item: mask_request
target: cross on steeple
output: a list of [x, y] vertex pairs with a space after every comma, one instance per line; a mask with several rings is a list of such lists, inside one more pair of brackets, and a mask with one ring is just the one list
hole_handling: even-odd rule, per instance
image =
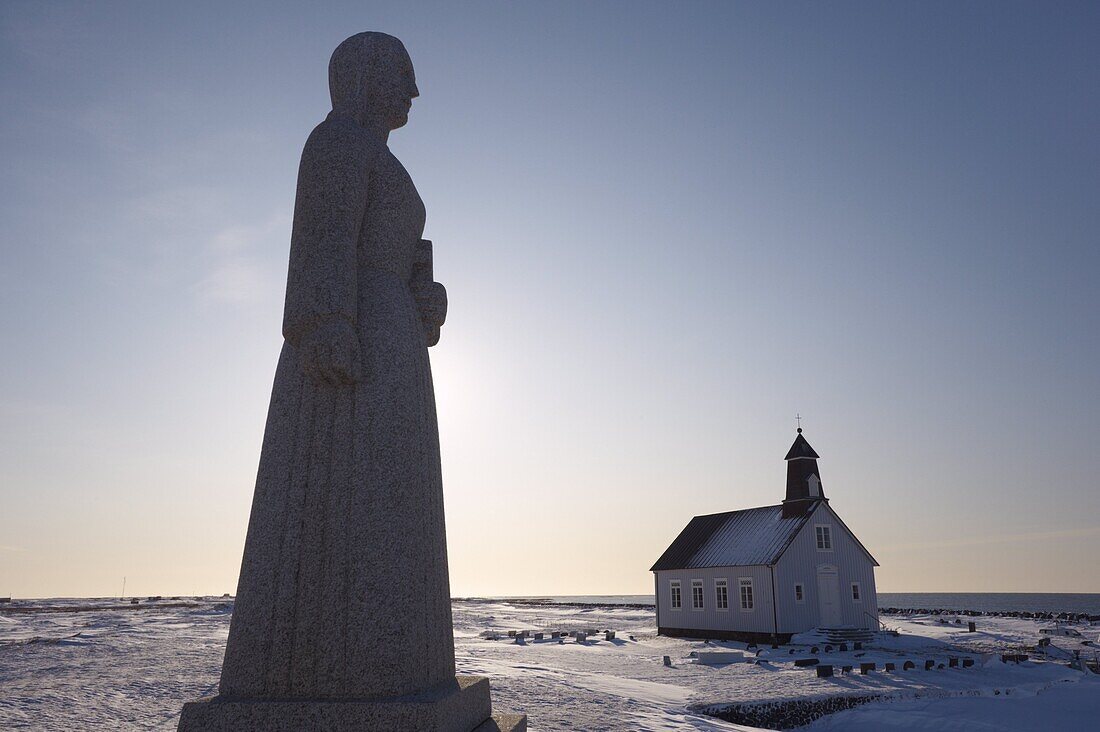
[[801, 434], [801, 426], [800, 424], [801, 418], [800, 414], [796, 413], [797, 432]]

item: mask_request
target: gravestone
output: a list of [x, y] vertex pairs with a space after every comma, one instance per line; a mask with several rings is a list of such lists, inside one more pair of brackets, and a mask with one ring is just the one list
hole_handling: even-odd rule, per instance
[[360, 33], [339, 44], [328, 65], [332, 112], [314, 129], [304, 147], [299, 168], [282, 333], [284, 340], [275, 377], [237, 592], [217, 696], [184, 705], [178, 728], [181, 732], [266, 732], [394, 730], [454, 731], [526, 729], [526, 716], [492, 716], [488, 679], [456, 675], [436, 409], [427, 348], [437, 343], [446, 312], [446, 291], [433, 277], [431, 243], [423, 239], [424, 205], [405, 169], [387, 147], [390, 132], [404, 125], [417, 91], [410, 59], [399, 39], [380, 33]]

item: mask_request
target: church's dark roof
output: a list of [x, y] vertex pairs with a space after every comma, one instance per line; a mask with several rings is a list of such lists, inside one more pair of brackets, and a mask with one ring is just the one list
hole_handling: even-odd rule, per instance
[[809, 510], [802, 515], [784, 518], [782, 504], [757, 508], [694, 517], [652, 567], [650, 571], [712, 567], [770, 565], [776, 562], [814, 512]]
[[790, 460], [800, 458], [804, 458], [819, 459], [820, 457], [808, 443], [799, 430], [795, 440], [787, 454], [784, 460]]

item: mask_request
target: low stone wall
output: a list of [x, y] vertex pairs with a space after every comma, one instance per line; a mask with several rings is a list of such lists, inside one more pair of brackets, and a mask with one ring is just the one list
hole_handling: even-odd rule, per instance
[[820, 717], [884, 698], [883, 695], [848, 695], [835, 697], [716, 705], [696, 708], [697, 712], [722, 719], [733, 723], [773, 730], [787, 730], [810, 724]]
[[[1014, 686], [1004, 688], [955, 690], [939, 689], [925, 689], [917, 693], [898, 693], [860, 694], [810, 698], [713, 704], [707, 705], [699, 704], [691, 707], [692, 712], [719, 718], [733, 723], [774, 730], [790, 730], [807, 725], [823, 716], [860, 706], [867, 703], [927, 699], [939, 699], [990, 696], [1012, 696], [1017, 690]], [[1026, 693], [1033, 694], [1063, 683], [1060, 679], [1045, 683]]]

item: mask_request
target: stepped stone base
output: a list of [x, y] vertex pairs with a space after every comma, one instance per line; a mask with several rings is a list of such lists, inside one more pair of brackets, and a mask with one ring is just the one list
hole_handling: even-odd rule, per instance
[[474, 732], [526, 732], [527, 728], [527, 720], [526, 715], [520, 714], [496, 714], [490, 719], [475, 729]]
[[184, 704], [177, 732], [301, 732], [306, 729], [321, 732], [368, 732], [376, 730], [391, 732], [524, 732], [527, 718], [523, 715], [492, 715], [488, 680], [482, 677], [458, 676], [453, 684], [447, 684], [424, 693], [382, 700], [291, 699], [287, 700], [209, 698]]

